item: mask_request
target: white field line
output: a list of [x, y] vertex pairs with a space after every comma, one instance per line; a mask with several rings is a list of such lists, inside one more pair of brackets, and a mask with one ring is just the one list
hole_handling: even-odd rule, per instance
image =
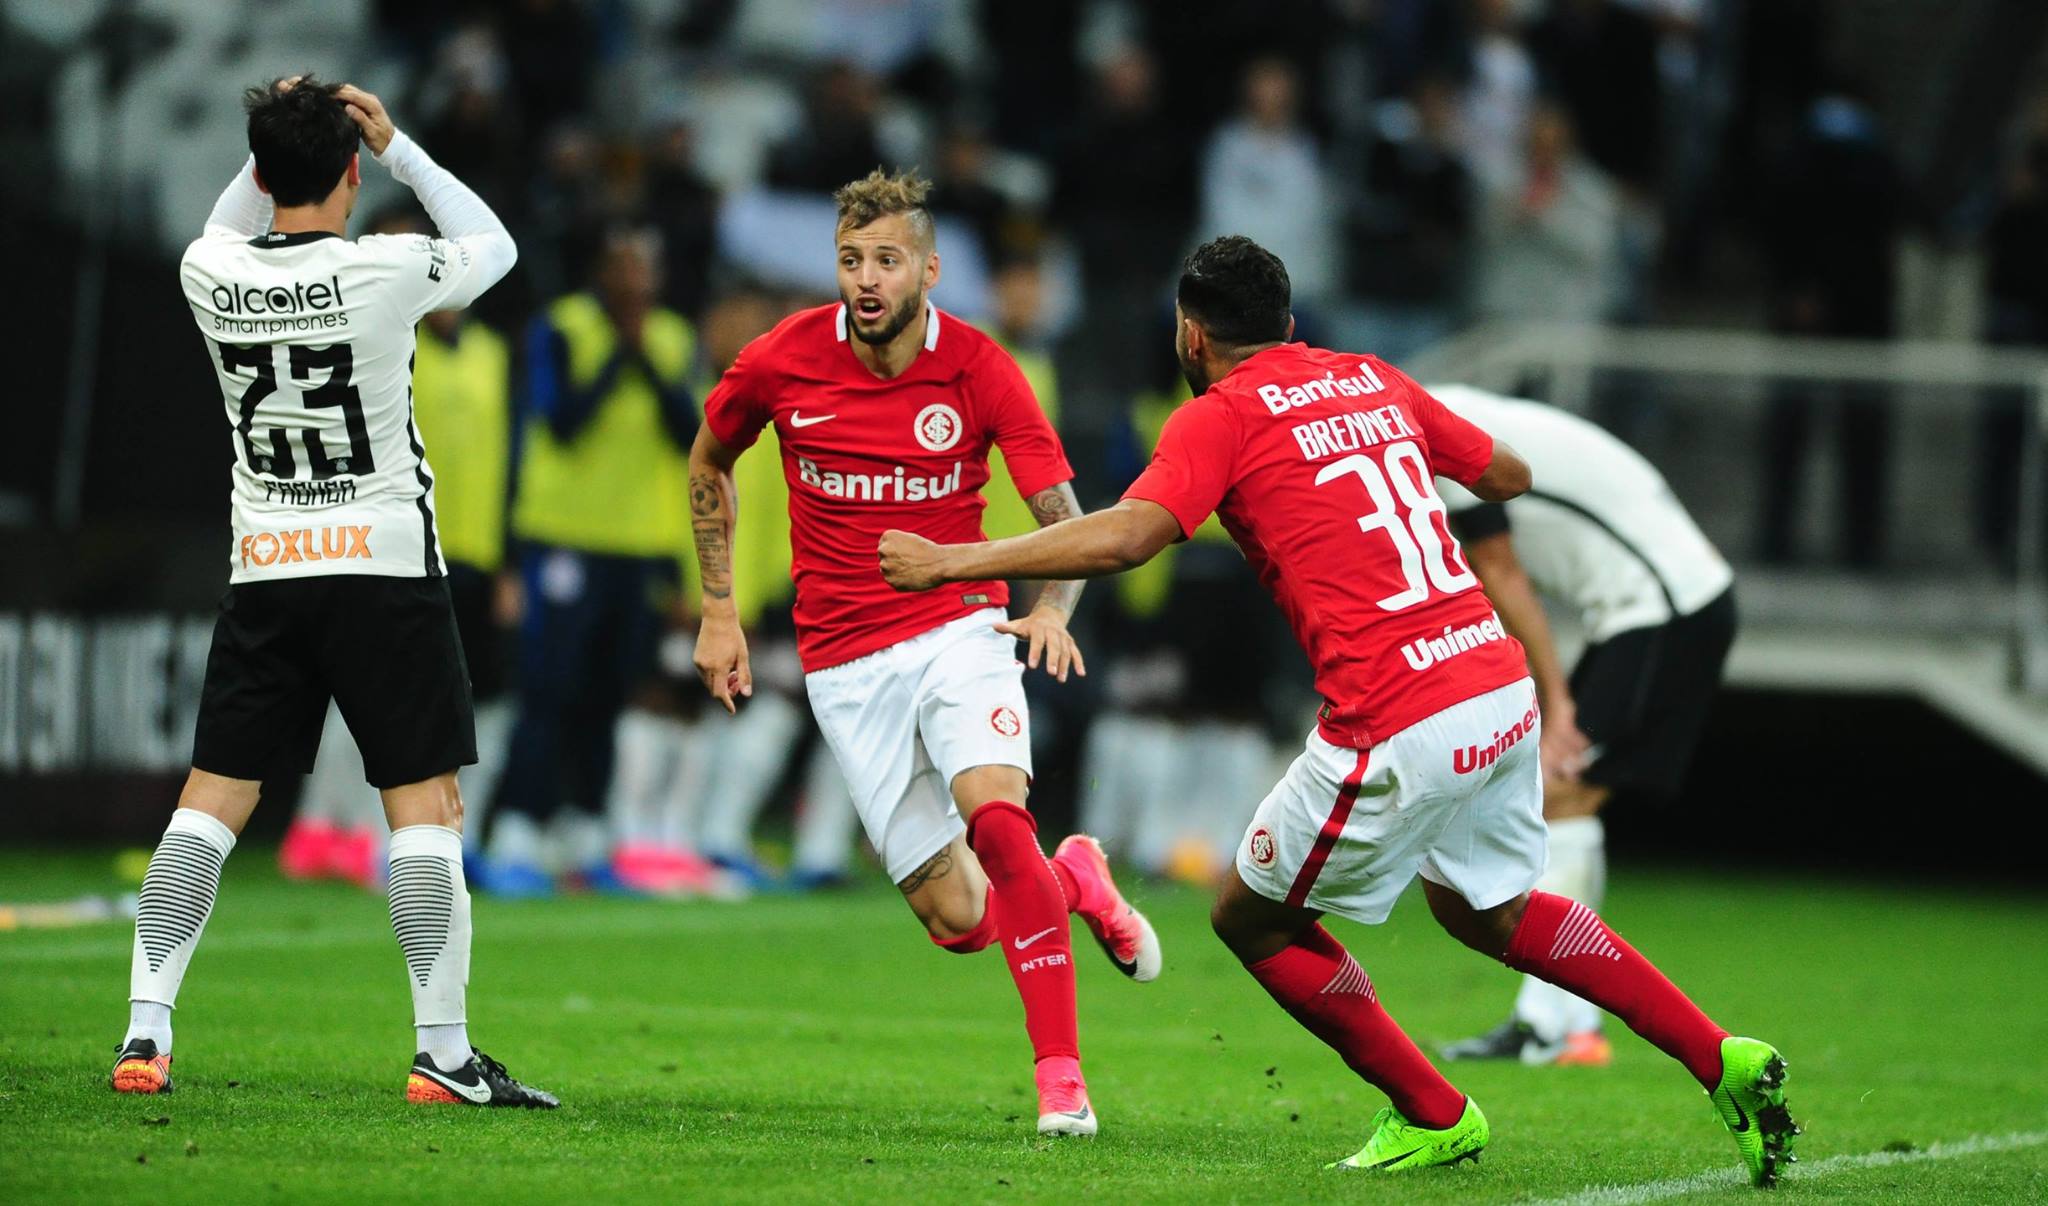
[[[533, 940], [581, 939], [595, 933], [607, 936], [685, 934], [743, 929], [750, 934], [816, 929], [816, 920], [797, 916], [764, 918], [730, 912], [715, 904], [691, 905], [674, 910], [624, 913], [595, 922], [587, 917], [539, 911], [492, 911], [482, 923], [494, 940], [508, 936]], [[306, 929], [233, 930], [204, 938], [204, 949], [215, 951], [313, 950], [388, 944], [393, 940], [381, 898], [365, 894], [359, 924], [314, 926]], [[120, 922], [56, 942], [37, 941], [23, 949], [10, 949], [5, 936], [0, 936], [0, 966], [128, 958], [133, 946], [133, 924]], [[234, 909], [232, 900], [223, 909]]]
[[[1782, 1183], [1790, 1184], [1837, 1172], [1951, 1159], [2038, 1147], [2048, 1143], [2048, 1130], [1972, 1137], [1956, 1141], [1932, 1143], [1923, 1149], [1901, 1152], [1883, 1151], [1860, 1154], [1844, 1154], [1792, 1165], [1783, 1174]], [[1748, 1178], [1738, 1169], [1728, 1168], [1684, 1177], [1635, 1184], [1592, 1187], [1568, 1196], [1539, 1202], [1533, 1206], [1624, 1206], [1676, 1198], [1699, 1192], [1746, 1187]]]

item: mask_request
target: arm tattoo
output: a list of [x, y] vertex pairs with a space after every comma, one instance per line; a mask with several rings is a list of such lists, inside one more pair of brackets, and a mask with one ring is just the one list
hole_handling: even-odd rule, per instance
[[[1026, 502], [1041, 528], [1078, 516], [1081, 512], [1077, 498], [1071, 482], [1063, 482], [1027, 497]], [[1050, 605], [1058, 608], [1067, 616], [1072, 616], [1085, 583], [1079, 580], [1044, 582], [1038, 597], [1038, 606]]]
[[703, 591], [706, 596], [719, 599], [729, 598], [732, 590], [732, 537], [736, 514], [736, 505], [728, 473], [693, 473], [689, 485], [693, 533], [700, 567]]
[[921, 889], [927, 882], [945, 877], [952, 869], [953, 861], [951, 851], [942, 850], [924, 863], [898, 884], [899, 890], [907, 896]]

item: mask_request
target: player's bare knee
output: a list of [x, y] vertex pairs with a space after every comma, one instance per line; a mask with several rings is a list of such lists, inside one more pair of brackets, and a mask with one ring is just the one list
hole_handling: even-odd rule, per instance
[[1028, 778], [1020, 768], [997, 765], [971, 767], [954, 777], [951, 786], [956, 805], [963, 818], [971, 818], [974, 811], [989, 803], [1001, 801], [1023, 806], [1028, 795]]
[[235, 779], [193, 767], [180, 794], [177, 807], [202, 812], [220, 821], [231, 831], [237, 834], [244, 828], [260, 798], [262, 785], [260, 781]]
[[463, 818], [463, 803], [455, 772], [451, 771], [426, 780], [385, 789], [381, 793], [388, 823], [393, 830], [415, 825], [433, 825], [461, 831]]

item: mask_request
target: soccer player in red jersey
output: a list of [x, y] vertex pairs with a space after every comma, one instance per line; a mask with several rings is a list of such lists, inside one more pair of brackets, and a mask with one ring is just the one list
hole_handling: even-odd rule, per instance
[[1479, 1108], [1444, 1079], [1382, 1008], [1370, 978], [1318, 920], [1325, 912], [1376, 925], [1417, 873], [1436, 919], [1464, 944], [1597, 1003], [1682, 1064], [1708, 1091], [1757, 1185], [1773, 1184], [1796, 1130], [1783, 1102], [1784, 1061], [1767, 1043], [1728, 1035], [1584, 904], [1532, 890], [1545, 866], [1539, 715], [1521, 647], [1503, 628], [1448, 530], [1433, 478], [1444, 474], [1488, 501], [1505, 501], [1531, 486], [1525, 462], [1381, 360], [1294, 344], [1285, 266], [1250, 240], [1232, 236], [1203, 245], [1188, 258], [1178, 289], [1176, 349], [1196, 396], [1169, 419], [1150, 465], [1115, 507], [1027, 535], [994, 542], [941, 544], [906, 532], [886, 532], [878, 548], [884, 579], [901, 590], [1016, 575], [1079, 579], [1139, 566], [1216, 512], [1283, 610], [1313, 664], [1324, 704], [1306, 749], [1258, 808], [1211, 916], [1217, 933], [1275, 1000], [1391, 1099], [1362, 1150], [1338, 1165], [1396, 1170], [1474, 1159], [1490, 1135]]
[[736, 458], [774, 423], [789, 485], [796, 626], [808, 697], [887, 871], [939, 947], [964, 955], [998, 944], [1018, 989], [1035, 1058], [1041, 1134], [1094, 1135], [1097, 1125], [1080, 1068], [1068, 912], [1077, 913], [1123, 973], [1144, 982], [1159, 974], [1160, 948], [1149, 923], [1122, 899], [1093, 838], [1071, 835], [1048, 861], [1024, 804], [1031, 771], [1029, 726], [1016, 641], [1060, 680], [1086, 669], [1066, 626], [1081, 584], [1049, 582], [1026, 618], [1009, 620], [1005, 582], [982, 579], [943, 593], [902, 596], [881, 580], [872, 551], [884, 530], [907, 527], [944, 541], [978, 540], [990, 446], [999, 446], [1017, 486], [1042, 524], [1056, 524], [1080, 513], [1061, 445], [1015, 362], [991, 339], [927, 301], [941, 271], [923, 179], [876, 172], [836, 193], [839, 303], [799, 312], [745, 348], [708, 397], [690, 463], [693, 525], [703, 577], [703, 620], [694, 660], [709, 690], [729, 711], [752, 690], [747, 648], [731, 597]]

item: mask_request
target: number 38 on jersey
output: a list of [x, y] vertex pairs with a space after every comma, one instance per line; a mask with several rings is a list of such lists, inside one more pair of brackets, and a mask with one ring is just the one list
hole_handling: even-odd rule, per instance
[[1403, 588], [1376, 601], [1378, 608], [1393, 612], [1420, 604], [1436, 593], [1453, 594], [1478, 584], [1446, 526], [1447, 508], [1435, 490], [1433, 478], [1420, 448], [1410, 441], [1399, 441], [1376, 451], [1351, 454], [1321, 467], [1314, 480], [1317, 487], [1354, 476], [1363, 486], [1373, 510], [1357, 518], [1358, 527], [1367, 535], [1381, 534], [1395, 546]]

